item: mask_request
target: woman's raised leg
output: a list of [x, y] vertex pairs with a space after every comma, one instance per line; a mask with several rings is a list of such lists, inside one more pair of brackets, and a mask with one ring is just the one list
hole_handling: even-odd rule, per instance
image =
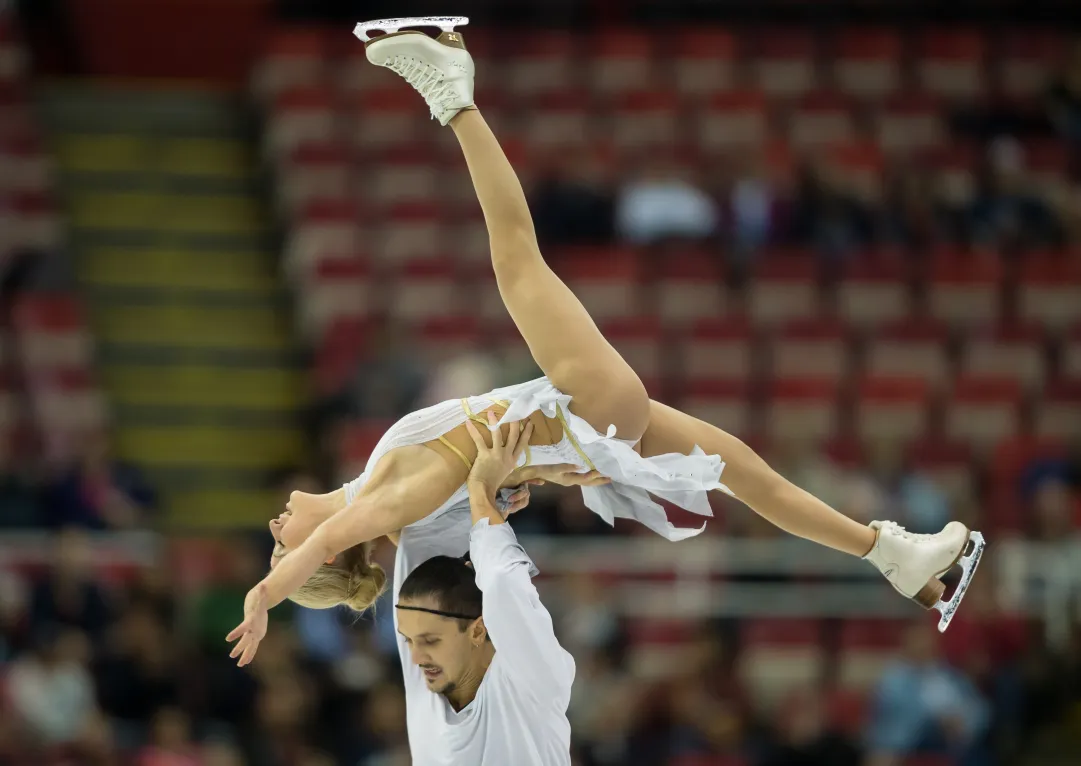
[[579, 300], [546, 264], [540, 252], [526, 198], [516, 174], [493, 133], [472, 102], [472, 62], [456, 33], [445, 33], [437, 40], [420, 33], [401, 33], [396, 36], [374, 40], [367, 45], [369, 60], [403, 75], [427, 100], [435, 117], [451, 125], [461, 145], [488, 228], [493, 266], [502, 299], [539, 367], [557, 388], [573, 397], [572, 410], [602, 432], [613, 423], [621, 439], [638, 440], [644, 432], [649, 419], [649, 399], [641, 380], [601, 333]]

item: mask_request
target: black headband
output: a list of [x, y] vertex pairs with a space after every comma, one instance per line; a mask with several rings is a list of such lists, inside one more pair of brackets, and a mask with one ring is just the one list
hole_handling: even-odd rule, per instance
[[472, 616], [451, 612], [414, 606], [408, 606], [396, 605], [395, 608], [405, 610], [423, 612], [445, 617], [472, 621], [477, 619], [481, 616]]

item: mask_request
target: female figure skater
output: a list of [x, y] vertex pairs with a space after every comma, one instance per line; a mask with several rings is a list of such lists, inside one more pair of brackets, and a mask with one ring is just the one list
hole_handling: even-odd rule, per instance
[[[510, 484], [542, 479], [581, 485], [586, 506], [611, 523], [615, 517], [635, 519], [670, 540], [684, 539], [701, 531], [674, 528], [650, 493], [704, 516], [711, 515], [706, 492], [728, 492], [784, 531], [869, 561], [905, 596], [942, 613], [939, 628], [944, 631], [970, 580], [982, 550], [982, 536], [953, 521], [936, 535], [913, 535], [892, 522], [857, 523], [785, 480], [743, 443], [721, 429], [650, 399], [640, 379], [602, 335], [578, 299], [547, 265], [540, 253], [524, 192], [513, 169], [473, 100], [474, 65], [458, 33], [446, 31], [437, 40], [419, 32], [397, 32], [416, 19], [361, 25], [391, 32], [366, 43], [368, 60], [398, 73], [425, 98], [435, 119], [452, 128], [462, 148], [490, 235], [491, 256], [499, 292], [545, 378], [442, 404], [407, 415], [383, 435], [361, 476], [330, 496], [292, 494], [285, 513], [269, 524], [276, 543], [271, 572], [248, 595], [244, 620], [227, 638], [238, 641], [231, 654], [243, 665], [250, 662], [266, 629], [266, 611], [286, 598], [308, 607], [323, 608], [345, 603], [358, 611], [369, 607], [385, 587], [385, 573], [368, 561], [369, 542], [401, 531], [403, 539], [444, 512], [469, 501], [465, 481], [477, 451], [464, 425], [470, 420], [487, 426], [487, 411], [495, 412], [505, 433], [511, 422], [528, 420], [534, 429], [520, 468], [507, 479]], [[960, 560], [965, 574], [950, 601], [940, 601], [944, 588], [939, 578]]]

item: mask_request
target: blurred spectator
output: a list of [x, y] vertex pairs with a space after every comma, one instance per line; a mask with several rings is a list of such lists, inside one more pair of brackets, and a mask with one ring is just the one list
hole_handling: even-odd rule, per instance
[[611, 583], [593, 573], [583, 572], [566, 578], [560, 591], [560, 600], [554, 609], [558, 615], [557, 632], [565, 649], [575, 657], [585, 657], [612, 644], [620, 638], [621, 629], [620, 620], [615, 608], [612, 590], [608, 587]]
[[426, 369], [412, 349], [402, 327], [391, 321], [379, 322], [371, 344], [371, 353], [363, 356], [346, 391], [346, 409], [352, 416], [362, 418], [399, 418], [413, 411], [426, 383]]
[[77, 631], [53, 625], [38, 629], [29, 652], [12, 664], [8, 680], [8, 693], [14, 713], [34, 738], [47, 745], [71, 744], [83, 735], [96, 710], [93, 684], [86, 667], [89, 649], [85, 636]]
[[530, 204], [538, 239], [542, 247], [556, 247], [580, 245], [603, 245], [612, 241], [614, 234], [614, 200], [603, 166], [590, 151], [558, 155], [530, 192]]
[[635, 679], [626, 666], [626, 640], [614, 640], [608, 644], [576, 656], [576, 681], [568, 712], [575, 740], [583, 745], [591, 763], [599, 766], [628, 763], [631, 759], [630, 743], [644, 700], [645, 687]]
[[1052, 83], [1048, 94], [1047, 103], [1049, 117], [1062, 136], [1074, 142], [1081, 143], [1081, 41], [1074, 44], [1072, 51], [1060, 74]]
[[943, 239], [944, 232], [936, 208], [932, 177], [921, 169], [910, 165], [898, 165], [891, 169], [886, 178], [885, 197], [879, 210], [878, 239], [885, 244], [906, 247], [918, 253], [934, 242]]
[[24, 467], [17, 465], [10, 437], [0, 433], [0, 507], [3, 511], [0, 515], [0, 527], [30, 527], [40, 523], [38, 491]]
[[124, 529], [148, 523], [147, 514], [156, 504], [156, 496], [137, 467], [114, 459], [108, 438], [104, 433], [87, 439], [80, 463], [50, 487], [46, 495], [46, 512], [51, 523], [56, 527], [76, 525], [94, 529]]
[[621, 238], [635, 245], [648, 245], [667, 238], [699, 240], [709, 238], [716, 233], [718, 225], [718, 212], [714, 201], [701, 189], [692, 183], [687, 176], [673, 161], [660, 157], [653, 157], [646, 160], [643, 171], [622, 186], [617, 196], [616, 211], [617, 229]]
[[791, 206], [788, 238], [794, 246], [814, 246], [823, 257], [832, 258], [842, 257], [869, 240], [872, 226], [869, 212], [853, 198], [843, 193], [827, 174], [825, 168], [805, 163], [798, 174]]
[[742, 163], [732, 183], [728, 200], [728, 212], [731, 240], [737, 256], [741, 262], [752, 256], [771, 240], [775, 223], [775, 193], [766, 175], [761, 158], [750, 154]]
[[921, 534], [937, 533], [951, 520], [950, 505], [946, 495], [935, 481], [922, 473], [906, 466], [904, 455], [898, 444], [882, 442], [871, 448], [870, 475], [865, 478], [873, 484], [868, 490], [868, 497], [874, 497], [873, 507], [867, 512], [876, 519], [888, 518], [897, 521], [910, 531]]
[[206, 762], [200, 751], [192, 740], [191, 731], [191, 721], [185, 712], [176, 708], [162, 708], [154, 714], [148, 744], [137, 753], [134, 766], [206, 766]]
[[1072, 491], [1065, 481], [1052, 477], [1041, 481], [1034, 491], [1032, 504], [1034, 528], [1034, 535], [1037, 540], [1055, 545], [1066, 544], [1078, 540], [1079, 530], [1074, 527], [1074, 500]]
[[988, 703], [971, 681], [940, 658], [937, 637], [927, 623], [921, 621], [911, 625], [906, 632], [903, 656], [886, 669], [873, 694], [871, 716], [867, 733], [872, 766], [890, 766], [906, 756], [921, 753], [949, 754], [964, 763], [980, 751], [990, 723], [990, 711]]
[[85, 632], [96, 644], [105, 631], [112, 613], [104, 593], [94, 579], [89, 541], [84, 533], [76, 529], [66, 529], [55, 538], [52, 566], [47, 576], [35, 584], [31, 604], [31, 622], [36, 628], [56, 624], [77, 628]]
[[405, 725], [406, 720], [405, 697], [398, 680], [381, 684], [372, 690], [366, 702], [354, 705], [352, 719], [338, 729], [338, 746], [339, 760], [344, 763], [357, 763], [375, 766], [407, 766], [410, 762]]
[[94, 668], [101, 706], [109, 715], [130, 723], [147, 722], [160, 711], [179, 702], [179, 671], [173, 637], [152, 611], [145, 607], [133, 607], [121, 617]]
[[826, 728], [825, 709], [821, 699], [810, 693], [800, 693], [790, 698], [779, 712], [777, 729], [778, 741], [761, 762], [761, 766], [860, 766], [861, 755], [857, 747], [843, 736]]
[[1024, 149], [1014, 139], [1000, 138], [991, 145], [986, 162], [977, 180], [977, 190], [968, 215], [974, 243], [983, 245], [1011, 248], [1055, 244], [1060, 237], [1059, 225], [1047, 202], [1027, 189]]

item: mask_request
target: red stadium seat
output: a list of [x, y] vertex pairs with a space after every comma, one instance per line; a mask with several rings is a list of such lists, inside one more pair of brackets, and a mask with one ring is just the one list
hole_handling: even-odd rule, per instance
[[45, 194], [53, 185], [53, 163], [42, 147], [39, 139], [28, 136], [12, 136], [5, 139], [0, 139], [0, 194], [7, 192], [27, 192], [37, 195]]
[[481, 325], [477, 318], [471, 315], [463, 316], [447, 315], [445, 310], [437, 317], [428, 318], [417, 327], [412, 346], [428, 364], [436, 365], [451, 360], [457, 359], [476, 352], [481, 346], [483, 335]]
[[397, 274], [387, 309], [391, 316], [411, 322], [424, 321], [437, 318], [448, 313], [454, 315], [459, 307], [460, 292], [456, 284], [454, 263], [445, 259], [408, 261]]
[[443, 255], [447, 245], [441, 238], [442, 227], [441, 208], [436, 204], [401, 204], [390, 209], [375, 226], [371, 237], [373, 253], [378, 263], [392, 266], [399, 265], [411, 260], [429, 260]]
[[986, 45], [983, 35], [979, 32], [968, 30], [933, 30], [922, 33], [916, 42], [917, 54], [917, 74], [923, 90], [936, 96], [954, 101], [966, 101], [975, 99], [985, 93], [986, 87], [984, 80]]
[[328, 56], [326, 34], [323, 29], [308, 29], [292, 27], [275, 30], [269, 37], [261, 58], [255, 68], [252, 81], [252, 90], [261, 101], [272, 100], [285, 91], [294, 88], [320, 85], [326, 76], [325, 68]]
[[816, 378], [836, 380], [845, 378], [851, 367], [850, 344], [845, 326], [836, 320], [803, 320], [788, 323], [775, 333], [769, 347], [771, 375], [776, 378]]
[[426, 157], [414, 157], [382, 162], [365, 168], [362, 187], [365, 198], [377, 206], [393, 205], [399, 203], [429, 203], [437, 201], [440, 197], [440, 172]]
[[674, 70], [676, 90], [680, 95], [697, 100], [703, 99], [715, 93], [729, 90], [734, 86], [737, 51], [737, 45], [734, 35], [728, 31], [716, 29], [690, 29], [673, 36], [674, 50]]
[[589, 251], [567, 259], [558, 269], [564, 280], [586, 308], [592, 318], [601, 322], [611, 319], [637, 318], [640, 314], [638, 297], [640, 272], [636, 254], [631, 250], [610, 249], [610, 250]]
[[317, 391], [321, 394], [327, 395], [339, 393], [347, 382], [357, 372], [357, 363], [365, 351], [371, 327], [365, 319], [357, 317], [344, 317], [340, 316], [331, 323], [321, 337], [316, 354], [314, 375]]
[[583, 141], [592, 137], [592, 122], [590, 114], [590, 99], [585, 92], [571, 90], [566, 90], [537, 98], [530, 117], [523, 129], [523, 139], [532, 147], [546, 148], [580, 146]]
[[973, 478], [973, 451], [969, 444], [962, 442], [931, 438], [926, 438], [912, 442], [908, 450], [908, 462], [914, 468], [929, 476], [952, 498], [969, 498], [974, 491]]
[[338, 134], [337, 101], [333, 91], [325, 87], [312, 86], [284, 91], [274, 99], [266, 130], [266, 145], [272, 157], [286, 156], [293, 148], [305, 143], [326, 143], [334, 141]]
[[768, 402], [765, 427], [767, 436], [777, 440], [792, 439], [814, 441], [824, 441], [833, 437], [838, 430], [837, 411], [840, 390], [836, 381], [813, 379], [781, 379], [772, 381], [768, 391]]
[[902, 643], [905, 626], [904, 622], [895, 620], [846, 620], [841, 626], [839, 638], [838, 655], [840, 662], [840, 684], [847, 689], [865, 691], [877, 683], [887, 665], [897, 657]]
[[701, 319], [722, 316], [725, 312], [727, 292], [723, 282], [723, 266], [715, 256], [686, 253], [669, 258], [660, 264], [661, 272], [656, 283], [657, 310], [662, 321], [670, 327], [681, 327]]
[[985, 326], [996, 321], [1000, 314], [1000, 300], [1003, 283], [1002, 263], [994, 253], [955, 253], [947, 251], [936, 253], [931, 266], [928, 294], [929, 307], [931, 315], [955, 327]]
[[1063, 440], [1074, 440], [1081, 431], [1081, 379], [1054, 381], [1049, 383], [1040, 404], [1037, 420], [1037, 433], [1042, 436]]
[[758, 37], [757, 58], [753, 67], [756, 86], [770, 98], [794, 98], [814, 90], [818, 84], [816, 65], [817, 53], [817, 41], [812, 33], [796, 29], [764, 30]]
[[665, 91], [638, 91], [628, 93], [617, 100], [613, 111], [611, 136], [616, 147], [622, 149], [669, 148], [678, 143], [680, 128], [679, 104], [674, 95]]
[[298, 215], [286, 246], [284, 263], [287, 274], [294, 279], [304, 279], [313, 273], [323, 258], [355, 254], [360, 251], [362, 238], [358, 223], [358, 209], [355, 202], [347, 198], [332, 200], [317, 200], [307, 203]]
[[280, 203], [284, 211], [292, 215], [317, 199], [345, 199], [355, 193], [350, 154], [346, 147], [335, 143], [321, 144], [307, 143], [294, 148], [285, 162], [279, 166], [277, 189]]
[[689, 335], [685, 335], [681, 344], [682, 358], [681, 367], [684, 375], [689, 382], [724, 380], [729, 381], [747, 381], [754, 372], [753, 344], [754, 338], [745, 320], [730, 318], [724, 319], [701, 320], [695, 323]]
[[927, 429], [928, 407], [931, 389], [927, 381], [921, 378], [891, 377], [869, 377], [861, 381], [858, 394], [857, 431], [864, 440], [886, 440], [896, 442], [908, 442], [920, 436]]
[[509, 89], [525, 98], [531, 98], [541, 93], [557, 92], [579, 85], [578, 41], [571, 33], [546, 31], [533, 33], [516, 40], [514, 56], [507, 69]]
[[1024, 148], [1024, 159], [1028, 172], [1028, 179], [1036, 193], [1053, 206], [1068, 205], [1072, 200], [1075, 189], [1071, 175], [1072, 151], [1066, 143], [1060, 140], [1045, 140], [1025, 143]]
[[1006, 32], [997, 59], [998, 88], [1003, 95], [1012, 99], [1036, 100], [1042, 98], [1051, 78], [1055, 73], [1065, 47], [1062, 35], [1050, 29], [1034, 32], [1024, 31]]
[[1028, 434], [1022, 434], [1004, 440], [995, 447], [989, 462], [989, 478], [992, 483], [993, 492], [1006, 494], [1016, 501], [1018, 494], [1018, 482], [1024, 472], [1034, 461], [1066, 457], [1066, 451], [1059, 440]]
[[947, 132], [939, 106], [934, 100], [926, 96], [911, 94], [889, 97], [879, 112], [875, 121], [877, 142], [888, 152], [911, 152], [938, 146], [946, 140]]
[[901, 68], [903, 45], [897, 33], [888, 29], [855, 28], [842, 31], [837, 38], [833, 63], [834, 81], [839, 90], [847, 95], [863, 99], [880, 99], [895, 93], [900, 87], [902, 75]]
[[750, 389], [747, 381], [737, 380], [702, 380], [690, 381], [680, 409], [692, 416], [712, 424], [730, 433], [745, 438], [753, 430], [752, 414], [749, 402]]
[[1011, 325], [1000, 325], [994, 328], [979, 333], [966, 343], [961, 360], [961, 374], [975, 377], [1000, 377], [1016, 379], [1023, 387], [1031, 390], [1041, 386], [1046, 376], [1046, 356], [1044, 346], [1044, 337], [1039, 327]]
[[1022, 319], [1035, 321], [1056, 330], [1081, 322], [1081, 259], [1076, 251], [1031, 254], [1020, 261], [1018, 310]]
[[932, 384], [940, 383], [949, 376], [949, 361], [946, 351], [946, 343], [949, 337], [948, 330], [944, 324], [931, 320], [906, 320], [884, 327], [868, 348], [865, 363], [866, 371], [873, 376], [913, 378], [920, 378]]
[[601, 328], [605, 337], [638, 375], [653, 398], [658, 397], [662, 389], [666, 371], [660, 324], [657, 320], [649, 318], [605, 322]]
[[27, 295], [19, 300], [15, 308], [14, 318], [20, 353], [27, 368], [33, 373], [54, 371], [60, 369], [84, 369], [92, 364], [92, 346], [81, 308], [71, 297], [64, 295]]
[[839, 282], [837, 289], [838, 312], [849, 324], [866, 328], [900, 321], [909, 314], [909, 287], [906, 280], [906, 268], [902, 260], [878, 257], [860, 257], [849, 264]]
[[319, 262], [312, 280], [302, 289], [298, 309], [299, 319], [305, 334], [309, 337], [321, 337], [327, 328], [343, 318], [360, 319], [375, 313], [374, 300], [374, 283], [368, 264], [361, 258], [353, 256], [328, 257]]
[[757, 267], [753, 281], [748, 291], [748, 311], [754, 322], [764, 325], [775, 325], [788, 321], [813, 318], [819, 313], [818, 264], [812, 253], [798, 252], [790, 254], [786, 253], [766, 254]]
[[789, 130], [789, 138], [792, 145], [799, 150], [833, 147], [850, 143], [855, 137], [856, 130], [849, 103], [842, 97], [828, 91], [814, 93], [803, 96], [792, 115]]
[[1074, 379], [1081, 380], [1081, 323], [1073, 327], [1065, 336], [1062, 343], [1059, 368], [1062, 376], [1068, 379]]
[[951, 437], [962, 440], [981, 448], [987, 448], [1017, 433], [1019, 428], [1019, 406], [1022, 395], [1022, 388], [1015, 380], [996, 378], [959, 378], [954, 385], [946, 424], [947, 434]]
[[879, 204], [884, 196], [883, 179], [885, 163], [881, 148], [875, 144], [855, 141], [830, 146], [823, 159], [832, 174], [851, 194], [868, 203]]
[[625, 30], [612, 30], [596, 33], [588, 44], [591, 57], [588, 73], [590, 86], [595, 93], [611, 95], [633, 91], [649, 85], [656, 71], [652, 58], [653, 54], [652, 36], [648, 32]]
[[15, 225], [10, 235], [13, 245], [44, 251], [51, 251], [61, 246], [63, 238], [63, 228], [58, 210], [54, 201], [46, 191], [26, 191], [15, 194], [10, 199], [10, 206], [15, 218]]
[[940, 202], [954, 208], [964, 208], [973, 202], [976, 191], [976, 175], [980, 157], [978, 149], [968, 144], [953, 144], [946, 146], [941, 146], [927, 152], [926, 159], [930, 165], [934, 167], [937, 177], [935, 181], [935, 194]]
[[742, 630], [742, 649], [737, 672], [763, 707], [769, 708], [793, 691], [805, 689], [815, 684], [821, 675], [824, 661], [821, 624], [812, 620], [784, 619], [763, 619], [746, 621]]
[[382, 437], [394, 423], [392, 420], [363, 420], [351, 424], [341, 435], [341, 440], [339, 444], [339, 452], [342, 464], [341, 470], [346, 476], [354, 477], [362, 473], [369, 458]]
[[698, 121], [697, 132], [698, 143], [704, 150], [729, 150], [739, 147], [762, 145], [767, 137], [769, 123], [765, 100], [761, 93], [750, 91], [734, 91], [713, 96], [703, 110]]
[[359, 152], [378, 153], [394, 147], [416, 144], [430, 139], [427, 122], [430, 116], [423, 100], [400, 82], [392, 82], [386, 87], [369, 91], [358, 97], [343, 120], [343, 129]]

